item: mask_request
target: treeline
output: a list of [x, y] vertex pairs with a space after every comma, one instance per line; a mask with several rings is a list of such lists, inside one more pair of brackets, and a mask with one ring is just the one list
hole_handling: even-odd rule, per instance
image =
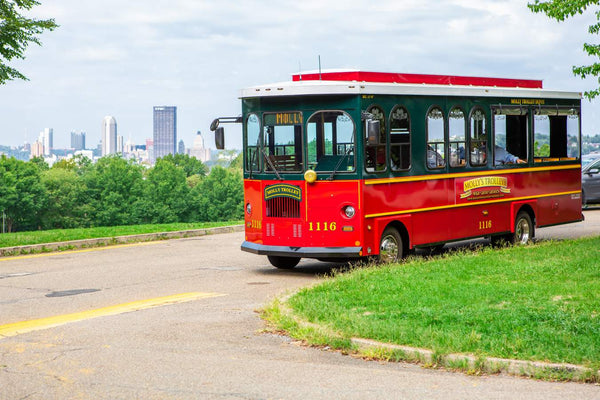
[[227, 168], [216, 166], [208, 174], [208, 168], [196, 158], [178, 154], [159, 159], [153, 168], [146, 168], [117, 156], [103, 157], [94, 164], [86, 157], [76, 157], [70, 160], [60, 160], [50, 168], [41, 158], [35, 158], [27, 162], [4, 156], [0, 157], [0, 218], [8, 232], [47, 229], [185, 222], [221, 221], [243, 219], [243, 192], [241, 162], [237, 159]]

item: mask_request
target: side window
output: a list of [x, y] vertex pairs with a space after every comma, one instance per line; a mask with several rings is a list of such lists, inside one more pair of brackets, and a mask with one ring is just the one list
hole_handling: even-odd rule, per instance
[[404, 107], [396, 106], [393, 110], [390, 117], [390, 161], [392, 171], [410, 170], [411, 161], [410, 156], [410, 134], [411, 136], [410, 117], [408, 112]]
[[[386, 128], [384, 112], [382, 108], [378, 106], [371, 106], [366, 111], [372, 115], [372, 119], [379, 120], [380, 124], [380, 131], [378, 143], [370, 143], [366, 140], [365, 153], [365, 167], [367, 172], [380, 172], [386, 170]], [[367, 130], [365, 126], [365, 133]]]
[[307, 124], [307, 156], [308, 168], [318, 171], [333, 171], [337, 168], [338, 171], [355, 171], [354, 143], [355, 133], [355, 126], [353, 120], [347, 113], [340, 111], [319, 111], [310, 117]]
[[451, 167], [463, 167], [466, 163], [466, 123], [464, 111], [459, 107], [454, 107], [450, 112], [448, 117], [449, 137], [449, 162]]
[[540, 107], [534, 110], [534, 162], [546, 162], [572, 160], [579, 157], [579, 109], [551, 107]]
[[427, 115], [427, 121], [426, 125], [427, 133], [427, 167], [431, 169], [442, 168], [446, 166], [445, 149], [445, 122], [443, 112], [440, 107], [432, 107]]
[[486, 115], [483, 109], [479, 108], [475, 108], [471, 111], [470, 122], [470, 164], [473, 166], [479, 166], [487, 164], [487, 140]]
[[516, 107], [499, 107], [494, 109], [494, 165], [504, 165], [522, 163], [526, 163], [528, 158], [528, 129], [529, 115], [526, 108]]
[[246, 144], [247, 144], [245, 156], [245, 171], [259, 171], [260, 169], [259, 157], [260, 141], [260, 122], [259, 117], [255, 114], [249, 114], [246, 120], [245, 135], [246, 133]]

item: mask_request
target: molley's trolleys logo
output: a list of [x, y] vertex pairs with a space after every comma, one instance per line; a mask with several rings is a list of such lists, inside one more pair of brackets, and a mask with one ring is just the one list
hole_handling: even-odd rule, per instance
[[[481, 177], [468, 180], [463, 183], [463, 192], [460, 196], [461, 199], [467, 199], [469, 200], [482, 199], [504, 197], [504, 195], [510, 193], [511, 189], [507, 187], [508, 183], [506, 177], [496, 177], [493, 176], [489, 177]], [[484, 188], [486, 190], [478, 190]]]
[[300, 187], [288, 184], [274, 184], [265, 187], [264, 192], [264, 196], [265, 200], [267, 200], [278, 197], [284, 197], [291, 198], [296, 200], [301, 201], [302, 197], [302, 191]]

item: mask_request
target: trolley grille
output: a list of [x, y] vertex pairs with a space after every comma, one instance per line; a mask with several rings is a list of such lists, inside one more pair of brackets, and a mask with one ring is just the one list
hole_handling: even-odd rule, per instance
[[287, 197], [276, 197], [266, 201], [266, 217], [285, 218], [300, 218], [300, 206], [301, 202], [295, 199]]

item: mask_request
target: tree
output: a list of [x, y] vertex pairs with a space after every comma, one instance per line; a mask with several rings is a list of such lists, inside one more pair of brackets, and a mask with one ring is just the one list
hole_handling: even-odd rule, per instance
[[185, 173], [187, 178], [194, 175], [206, 176], [208, 169], [201, 161], [197, 159], [186, 154], [178, 154], [172, 155], [174, 154], [168, 154], [160, 159], [158, 160], [169, 162], [176, 166], [181, 168]]
[[30, 43], [42, 45], [38, 37], [44, 30], [53, 30], [58, 26], [53, 19], [42, 20], [27, 18], [20, 13], [29, 10], [40, 3], [35, 0], [0, 0], [0, 85], [5, 83], [10, 80], [17, 79], [28, 80], [25, 76], [15, 69], [5, 64], [14, 59], [24, 59], [24, 53]]
[[[600, 0], [553, 0], [545, 1], [535, 0], [535, 3], [528, 3], [528, 7], [534, 12], [538, 13], [540, 12], [544, 13], [549, 17], [558, 21], [563, 21], [567, 18], [575, 16], [577, 14], [582, 14], [591, 6], [600, 4]], [[584, 79], [588, 76], [592, 76], [599, 77], [598, 81], [600, 84], [600, 62], [594, 62], [593, 64], [585, 66], [573, 66], [573, 74]], [[587, 54], [592, 57], [600, 58], [600, 45], [594, 44], [584, 43], [583, 47]], [[600, 34], [600, 11], [595, 11], [596, 17], [598, 22], [589, 26], [588, 31], [591, 34]], [[600, 86], [598, 88], [585, 92], [585, 96], [590, 100], [600, 95]]]
[[44, 207], [46, 201], [44, 188], [40, 180], [40, 171], [35, 164], [18, 160], [2, 156], [0, 159], [0, 212], [5, 212], [8, 232], [19, 230], [30, 230], [39, 228], [39, 216], [40, 212]]
[[46, 190], [47, 201], [46, 206], [41, 212], [41, 224], [44, 229], [73, 228], [88, 226], [90, 222], [86, 215], [90, 213], [89, 206], [84, 200], [86, 188], [82, 178], [76, 173], [75, 168], [66, 168], [56, 167], [56, 163], [52, 168], [46, 171], [42, 172], [41, 180]]
[[199, 219], [202, 221], [222, 221], [243, 219], [243, 201], [244, 197], [243, 192], [243, 181], [241, 171], [216, 166], [212, 169], [210, 174], [198, 185], [192, 189], [192, 193], [196, 195], [197, 205], [195, 208], [199, 213]]

